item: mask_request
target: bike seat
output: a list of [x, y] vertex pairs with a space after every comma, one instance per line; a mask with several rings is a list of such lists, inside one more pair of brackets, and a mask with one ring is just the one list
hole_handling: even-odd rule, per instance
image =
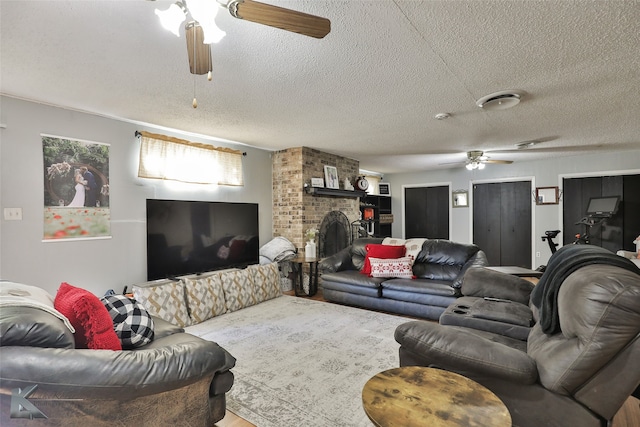
[[545, 231], [545, 233], [546, 237], [553, 238], [555, 238], [560, 232], [560, 230], [547, 230], [549, 231]]

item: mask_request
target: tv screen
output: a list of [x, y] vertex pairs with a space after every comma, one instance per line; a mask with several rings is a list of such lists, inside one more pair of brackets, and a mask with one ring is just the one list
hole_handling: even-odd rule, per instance
[[234, 267], [242, 267], [259, 262], [259, 246], [258, 205], [250, 203], [239, 203], [148, 199], [146, 207], [147, 231], [147, 280], [153, 280]]
[[587, 209], [587, 215], [612, 215], [616, 213], [619, 204], [620, 196], [609, 196], [607, 197], [594, 197], [590, 198]]

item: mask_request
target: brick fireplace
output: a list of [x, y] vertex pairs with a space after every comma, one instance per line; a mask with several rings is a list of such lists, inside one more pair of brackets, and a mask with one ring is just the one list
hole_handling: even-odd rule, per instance
[[341, 211], [348, 219], [349, 223], [358, 219], [359, 215], [359, 197], [314, 196], [309, 194], [304, 189], [305, 183], [310, 185], [311, 178], [324, 178], [324, 165], [337, 167], [340, 188], [344, 190], [344, 179], [349, 178], [352, 182], [359, 172], [359, 161], [342, 157], [306, 147], [299, 147], [274, 152], [272, 159], [273, 195], [273, 236], [283, 236], [290, 240], [298, 249], [299, 253], [304, 253], [305, 239], [304, 234], [307, 229], [312, 228], [320, 229], [321, 222], [326, 215], [333, 211]]

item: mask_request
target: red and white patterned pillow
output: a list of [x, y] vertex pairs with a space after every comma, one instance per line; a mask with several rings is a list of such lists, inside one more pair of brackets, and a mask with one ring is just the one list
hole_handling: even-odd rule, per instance
[[399, 258], [389, 259], [370, 258], [371, 270], [371, 277], [392, 278], [408, 278], [410, 279], [414, 277], [412, 269], [412, 257], [403, 257]]

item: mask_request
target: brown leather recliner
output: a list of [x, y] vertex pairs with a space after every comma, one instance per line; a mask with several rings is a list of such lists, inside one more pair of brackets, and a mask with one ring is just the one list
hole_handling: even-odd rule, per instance
[[504, 401], [511, 414], [514, 426], [605, 426], [640, 383], [640, 304], [640, 275], [632, 270], [613, 265], [589, 264], [571, 272], [557, 289], [557, 313], [560, 332], [544, 333], [540, 322], [536, 323], [525, 341], [490, 332], [457, 326], [448, 326], [422, 321], [408, 322], [398, 327], [394, 336], [401, 346], [399, 352], [401, 366], [415, 365], [436, 367], [459, 373], [478, 382], [488, 388]]

